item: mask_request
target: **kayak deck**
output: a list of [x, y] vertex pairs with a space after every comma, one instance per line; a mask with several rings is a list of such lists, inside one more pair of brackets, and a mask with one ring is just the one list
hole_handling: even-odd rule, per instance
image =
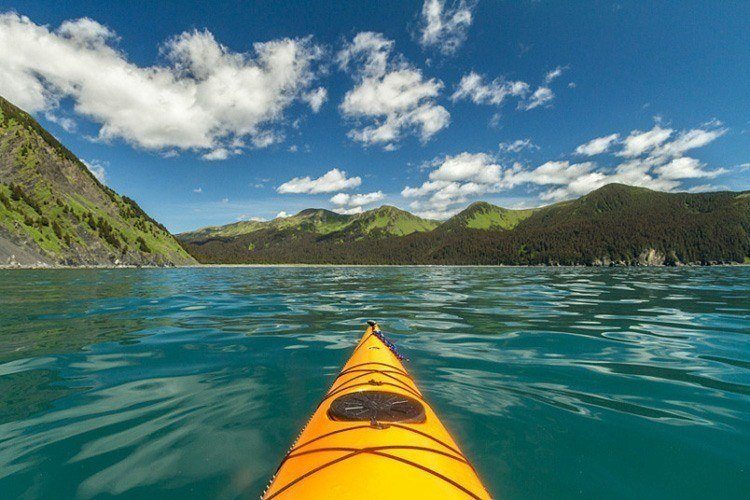
[[485, 499], [490, 498], [473, 468], [429, 405], [376, 324], [371, 323], [349, 359], [296, 441], [283, 460], [263, 497], [267, 499], [298, 498], [324, 498], [328, 499], [465, 498]]

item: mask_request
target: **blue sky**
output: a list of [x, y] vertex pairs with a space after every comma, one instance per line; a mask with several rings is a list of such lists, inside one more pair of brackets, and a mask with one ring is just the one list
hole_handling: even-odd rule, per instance
[[354, 2], [0, 2], [0, 93], [28, 110], [103, 177], [110, 187], [137, 200], [151, 214], [175, 232], [252, 217], [269, 218], [314, 206], [354, 212], [387, 203], [430, 217], [446, 217], [478, 198], [509, 207], [535, 206], [577, 196], [613, 180], [665, 190], [750, 189], [750, 2], [697, 2], [397, 1]]

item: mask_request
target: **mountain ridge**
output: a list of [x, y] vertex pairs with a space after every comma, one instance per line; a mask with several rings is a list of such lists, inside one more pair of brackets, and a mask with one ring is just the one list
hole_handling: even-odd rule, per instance
[[[183, 234], [177, 236], [200, 262], [215, 263], [310, 263], [333, 264], [487, 264], [532, 265], [623, 265], [737, 263], [750, 263], [750, 192], [668, 193], [620, 184], [609, 184], [579, 198], [532, 209], [510, 210], [484, 202], [473, 203], [454, 216], [428, 230], [413, 231], [402, 235], [376, 233], [376, 239], [367, 234], [352, 239], [340, 231], [319, 234], [306, 230], [302, 225], [289, 225], [284, 232], [273, 229], [276, 219], [245, 233], [231, 236], [213, 235], [189, 239]], [[358, 215], [379, 212], [380, 207]]]
[[302, 230], [323, 236], [332, 234], [336, 237], [347, 239], [369, 236], [402, 236], [416, 232], [430, 231], [438, 226], [437, 222], [422, 218], [394, 206], [384, 205], [383, 206], [356, 214], [341, 214], [322, 208], [308, 208], [288, 217], [279, 217], [266, 221], [241, 221], [221, 226], [209, 226], [176, 235], [182, 241], [199, 241], [203, 239], [237, 236], [266, 229], [285, 230]]

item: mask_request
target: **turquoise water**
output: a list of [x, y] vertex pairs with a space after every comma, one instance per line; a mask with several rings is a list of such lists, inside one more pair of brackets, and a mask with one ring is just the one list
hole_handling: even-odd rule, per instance
[[284, 453], [351, 352], [366, 319], [375, 319], [411, 361], [407, 365], [494, 495], [509, 497], [658, 498], [745, 497], [750, 489], [750, 267], [670, 269], [408, 268], [239, 268], [111, 270], [0, 271], [0, 498], [214, 498], [257, 497]]

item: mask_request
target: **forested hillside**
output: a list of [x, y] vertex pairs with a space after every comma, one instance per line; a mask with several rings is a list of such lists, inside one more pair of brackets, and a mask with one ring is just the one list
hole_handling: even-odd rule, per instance
[[[216, 263], [437, 264], [580, 265], [663, 265], [747, 262], [750, 255], [750, 193], [721, 192], [692, 194], [659, 192], [617, 184], [611, 184], [578, 199], [531, 210], [508, 210], [485, 203], [475, 204], [431, 230], [425, 228], [402, 235], [375, 233], [378, 237], [362, 232], [348, 233], [339, 229], [321, 232], [299, 224], [283, 225], [278, 219], [267, 223], [255, 223], [250, 230], [222, 236], [218, 231], [180, 235], [189, 251], [201, 262]], [[304, 211], [294, 217], [303, 218], [312, 211]]]
[[0, 97], [0, 265], [96, 265], [129, 264], [177, 265], [195, 262], [165, 228], [146, 214], [134, 200], [118, 194], [98, 181], [78, 158], [38, 124], [32, 117]]

